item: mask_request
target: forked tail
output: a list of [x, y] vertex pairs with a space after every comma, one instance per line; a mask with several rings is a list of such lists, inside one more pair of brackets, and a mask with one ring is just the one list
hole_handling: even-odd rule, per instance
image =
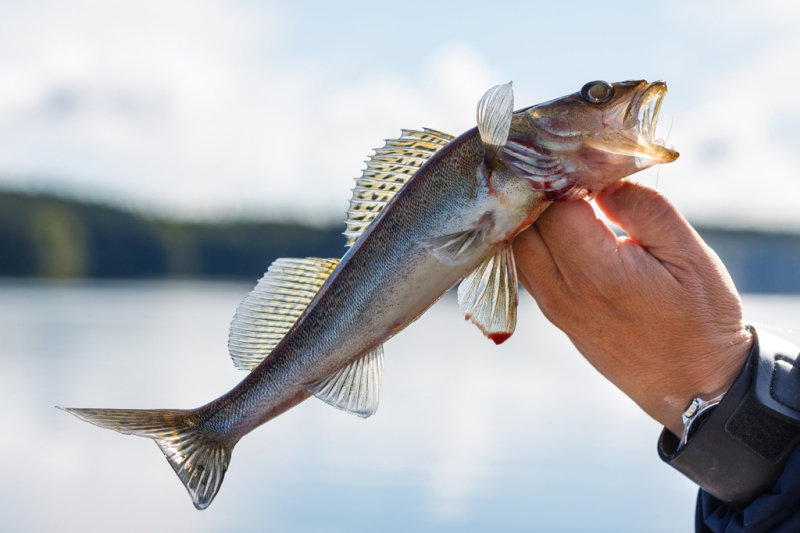
[[138, 410], [104, 409], [60, 408], [89, 423], [125, 434], [148, 437], [155, 441], [188, 491], [196, 508], [202, 510], [209, 506], [219, 490], [229, 463], [232, 449], [236, 441], [229, 442], [203, 428], [195, 411], [175, 410]]

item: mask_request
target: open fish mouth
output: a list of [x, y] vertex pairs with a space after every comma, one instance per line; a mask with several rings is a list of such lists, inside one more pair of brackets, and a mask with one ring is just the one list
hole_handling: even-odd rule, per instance
[[659, 163], [671, 162], [677, 159], [679, 155], [677, 151], [666, 147], [664, 139], [655, 137], [660, 112], [663, 99], [667, 92], [666, 82], [657, 81], [647, 85], [631, 102], [626, 123], [630, 123], [632, 118], [636, 121], [632, 128], [637, 136], [637, 143], [642, 153], [638, 154]]
[[666, 147], [666, 141], [655, 136], [663, 100], [667, 93], [666, 83], [662, 81], [648, 83], [644, 81], [629, 81], [615, 84], [620, 97], [611, 101], [602, 111], [602, 130], [591, 135], [586, 135], [583, 140], [584, 144], [607, 154], [634, 158], [637, 170], [641, 170], [657, 164], [673, 162], [680, 156], [674, 149]]

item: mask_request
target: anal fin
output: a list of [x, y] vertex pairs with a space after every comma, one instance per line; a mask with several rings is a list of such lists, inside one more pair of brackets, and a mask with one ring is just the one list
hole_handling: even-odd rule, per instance
[[506, 245], [498, 248], [474, 271], [460, 283], [458, 290], [458, 299], [460, 308], [466, 319], [474, 323], [486, 336], [497, 344], [501, 344], [513, 334], [516, 322], [516, 311], [518, 303], [518, 283], [513, 252], [510, 246]]
[[382, 378], [384, 354], [382, 344], [375, 349], [325, 378], [306, 384], [306, 388], [311, 394], [332, 406], [363, 418], [367, 418], [376, 412], [378, 405]]

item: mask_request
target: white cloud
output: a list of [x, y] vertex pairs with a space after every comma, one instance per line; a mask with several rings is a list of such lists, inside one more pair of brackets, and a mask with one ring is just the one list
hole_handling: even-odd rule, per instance
[[[520, 106], [556, 96], [542, 91], [555, 78], [574, 79], [575, 61], [585, 56], [585, 44], [572, 48], [524, 50], [524, 40], [512, 35], [511, 64], [493, 56], [492, 65], [505, 64], [503, 69], [490, 66], [480, 38], [465, 44], [463, 34], [444, 31], [448, 38], [409, 50], [414, 61], [361, 64], [346, 51], [319, 41], [319, 50], [302, 56], [291, 49], [298, 40], [314, 40], [289, 10], [272, 5], [236, 4], [222, 0], [117, 2], [43, 1], [0, 5], [0, 183], [45, 186], [181, 215], [298, 216], [320, 221], [341, 220], [352, 184], [369, 152], [402, 128], [431, 127], [455, 134], [474, 126], [475, 103], [488, 86], [507, 81], [506, 71], [536, 80], [517, 86]], [[670, 3], [669, 16], [676, 31], [721, 43], [749, 43], [746, 57], [709, 66], [699, 77], [683, 70], [700, 67], [687, 59], [692, 51], [667, 33], [650, 36], [677, 47], [677, 59], [657, 61], [652, 70], [677, 83], [675, 101], [684, 101], [677, 111], [671, 141], [683, 155], [679, 161], [660, 170], [659, 184], [694, 221], [800, 226], [800, 211], [793, 205], [800, 186], [796, 171], [800, 144], [800, 105], [793, 95], [798, 84], [800, 8], [794, 3], [773, 1], [766, 4], [703, 2]], [[538, 70], [539, 60], [556, 55], [563, 70]], [[597, 71], [631, 69], [599, 57]]]
[[717, 79], [708, 96], [676, 119], [673, 140], [682, 155], [673, 168], [666, 167], [662, 175], [670, 175], [669, 180], [662, 180], [665, 189], [691, 219], [719, 224], [750, 226], [764, 224], [781, 228], [800, 228], [800, 212], [796, 200], [800, 195], [800, 101], [791, 95], [800, 82], [800, 74], [792, 65], [800, 64], [800, 39], [787, 39], [767, 48], [752, 61], [741, 65], [738, 70]]
[[131, 4], [77, 1], [44, 4], [37, 10], [7, 10], [0, 24], [0, 85], [7, 89], [0, 93], [0, 178], [23, 183], [49, 181], [69, 188], [92, 188], [100, 194], [165, 211], [186, 214], [299, 212], [323, 219], [342, 216], [352, 178], [358, 175], [364, 158], [383, 138], [399, 133], [400, 128], [427, 125], [444, 128], [456, 123], [463, 130], [480, 90], [488, 84], [487, 70], [468, 47], [446, 47], [426, 59], [431, 74], [421, 81], [398, 75], [391, 70], [371, 72], [331, 91], [327, 76], [336, 66], [288, 61], [278, 50], [285, 21], [279, 10], [263, 10], [255, 22], [252, 14], [212, 0], [193, 2], [168, 1]]

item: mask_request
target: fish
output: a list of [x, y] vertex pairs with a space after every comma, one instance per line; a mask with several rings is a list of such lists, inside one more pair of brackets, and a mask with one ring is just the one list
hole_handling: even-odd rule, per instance
[[407, 130], [371, 155], [353, 191], [346, 222], [347, 252], [340, 258], [278, 258], [238, 307], [231, 324], [227, 347], [235, 366], [250, 373], [229, 392], [196, 409], [132, 410], [58, 407], [85, 421], [126, 434], [153, 439], [184, 485], [197, 509], [206, 509], [218, 493], [236, 443], [249, 432], [313, 396], [339, 409], [366, 419], [378, 408], [384, 360], [383, 343], [407, 327], [457, 283], [460, 310], [485, 336], [500, 345], [515, 332], [518, 283], [511, 241], [553, 203], [592, 197], [614, 182], [653, 165], [675, 161], [680, 154], [654, 136], [661, 104], [667, 90], [666, 83], [639, 80], [614, 83], [593, 80], [573, 94], [515, 111], [512, 82], [490, 88], [477, 103], [477, 127], [456, 137], [431, 129]]

